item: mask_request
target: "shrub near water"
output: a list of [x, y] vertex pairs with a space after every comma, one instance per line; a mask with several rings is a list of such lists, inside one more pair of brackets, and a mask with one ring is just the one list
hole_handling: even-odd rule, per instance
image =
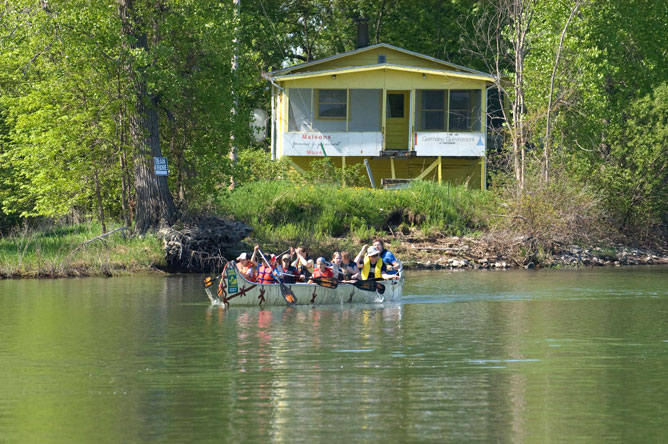
[[148, 235], [143, 237], [129, 236], [130, 232], [118, 232], [101, 239], [85, 244], [85, 242], [95, 238], [101, 234], [101, 226], [95, 222], [72, 226], [56, 226], [50, 225], [36, 229], [26, 228], [16, 231], [5, 237], [0, 238], [0, 277], [59, 277], [70, 276], [113, 275], [165, 266], [161, 241], [154, 235]]
[[220, 208], [224, 216], [243, 221], [254, 228], [254, 237], [263, 242], [282, 244], [321, 244], [331, 237], [349, 237], [354, 241], [366, 241], [391, 229], [415, 228], [425, 231], [436, 231], [448, 235], [459, 235], [468, 234], [485, 228], [486, 215], [494, 205], [494, 198], [490, 193], [468, 189], [463, 186], [440, 185], [430, 182], [416, 182], [406, 189], [390, 190], [340, 187], [333, 185], [297, 185], [287, 181], [264, 181], [247, 184], [227, 193], [221, 201]]

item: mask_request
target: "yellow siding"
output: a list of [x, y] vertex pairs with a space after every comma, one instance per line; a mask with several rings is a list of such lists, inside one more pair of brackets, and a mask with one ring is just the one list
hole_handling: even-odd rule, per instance
[[[442, 181], [458, 185], [467, 183], [470, 188], [480, 189], [483, 185], [481, 174], [480, 158], [460, 158], [442, 157]], [[414, 157], [410, 158], [395, 158], [394, 164], [396, 178], [405, 178], [410, 179], [416, 177], [430, 166], [438, 158], [434, 157]], [[376, 186], [380, 188], [381, 178], [392, 178], [391, 167], [391, 162], [389, 158], [373, 158], [369, 161]], [[315, 159], [321, 159], [321, 157], [300, 157], [290, 158], [294, 163], [304, 170], [308, 170], [310, 162]], [[345, 157], [346, 167], [364, 162], [364, 157]], [[438, 180], [438, 168], [430, 172], [424, 180]], [[330, 157], [334, 164], [338, 167], [342, 166], [342, 157]], [[366, 177], [366, 169], [363, 173]]]

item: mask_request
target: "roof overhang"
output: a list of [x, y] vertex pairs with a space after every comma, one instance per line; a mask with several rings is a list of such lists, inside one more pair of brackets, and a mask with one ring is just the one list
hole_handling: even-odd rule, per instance
[[280, 81], [295, 80], [328, 76], [342, 74], [388, 70], [410, 72], [448, 77], [462, 78], [466, 79], [477, 80], [493, 83], [496, 79], [491, 75], [479, 72], [462, 72], [419, 67], [390, 64], [376, 64], [367, 66], [346, 67], [320, 71], [279, 74], [279, 71], [270, 75], [273, 80]]

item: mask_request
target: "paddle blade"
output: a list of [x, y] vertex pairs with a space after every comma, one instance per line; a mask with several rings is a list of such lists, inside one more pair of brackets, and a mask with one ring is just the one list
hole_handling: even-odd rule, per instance
[[352, 284], [356, 287], [362, 290], [367, 291], [373, 292], [377, 290], [378, 286], [378, 284], [374, 281], [376, 280], [361, 280], [357, 281], [354, 281]]
[[376, 284], [377, 288], [377, 293], [379, 294], [383, 294], [385, 291], [385, 285], [381, 283], [378, 283]]
[[295, 306], [298, 301], [296, 297], [292, 291], [285, 285], [281, 283], [280, 282], [280, 287], [281, 293], [284, 299], [289, 306]]
[[338, 280], [332, 277], [328, 277], [320, 276], [322, 277], [311, 278], [312, 281], [318, 285], [324, 287], [333, 289], [337, 288], [338, 284]]
[[206, 277], [203, 282], [204, 282], [204, 287], [207, 288], [213, 285], [213, 279], [209, 276], [210, 277]]

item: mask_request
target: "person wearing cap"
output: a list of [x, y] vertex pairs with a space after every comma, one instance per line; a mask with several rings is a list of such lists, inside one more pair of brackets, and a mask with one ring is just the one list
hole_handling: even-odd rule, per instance
[[[327, 267], [326, 261], [324, 257], [319, 257], [316, 261], [316, 267], [313, 272], [311, 278], [328, 277], [334, 277], [333, 273], [331, 269]], [[310, 284], [314, 282], [310, 279], [309, 279], [308, 283]]]
[[256, 268], [257, 264], [255, 261], [256, 254], [259, 247], [256, 245], [253, 252], [253, 255], [249, 257], [249, 254], [245, 252], [241, 253], [237, 259], [237, 267], [238, 271], [242, 274], [244, 278], [250, 281], [255, 282], [256, 278]]
[[270, 253], [268, 261], [263, 260], [263, 263], [259, 266], [257, 274], [257, 282], [260, 284], [276, 284], [277, 282], [273, 275], [274, 270], [276, 266], [276, 256]]
[[292, 266], [290, 262], [291, 257], [286, 252], [281, 258], [281, 264], [277, 267], [277, 271], [281, 277], [283, 281], [283, 283], [290, 284], [296, 283], [297, 279], [299, 278], [299, 274], [296, 267]]
[[[353, 279], [357, 277], [365, 280], [378, 278], [389, 279], [395, 279], [399, 277], [398, 275], [391, 275], [386, 273], [387, 269], [386, 265], [380, 258], [380, 251], [373, 245], [367, 249], [365, 244], [357, 259], [357, 264], [361, 270], [357, 275], [353, 276]], [[363, 262], [360, 262], [359, 258], [366, 248], [366, 253]]]
[[384, 243], [382, 239], [378, 238], [379, 239], [374, 240], [373, 245], [378, 249], [380, 253], [380, 257], [386, 265], [388, 270], [388, 274], [396, 274], [401, 266], [399, 262], [396, 258], [393, 253], [385, 249]]

